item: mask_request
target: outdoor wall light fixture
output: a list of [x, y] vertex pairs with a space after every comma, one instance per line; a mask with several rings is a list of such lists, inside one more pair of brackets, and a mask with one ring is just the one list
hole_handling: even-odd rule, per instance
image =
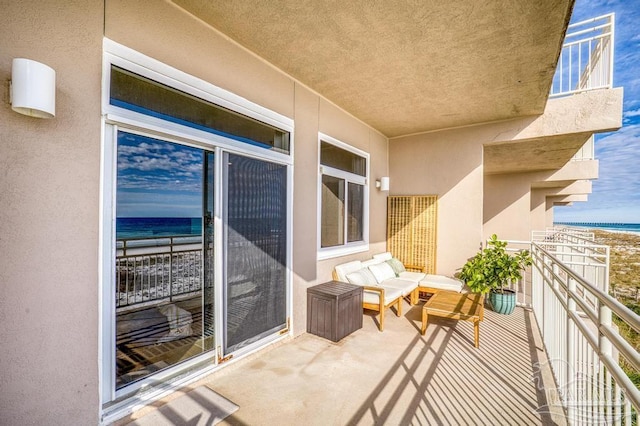
[[379, 188], [380, 191], [389, 191], [389, 177], [382, 177], [378, 180], [376, 180], [376, 187]]
[[14, 58], [12, 64], [12, 70], [10, 86], [10, 101], [12, 109], [21, 114], [39, 118], [53, 118], [55, 115], [55, 109], [56, 73], [52, 68], [46, 65], [32, 60], [21, 58]]

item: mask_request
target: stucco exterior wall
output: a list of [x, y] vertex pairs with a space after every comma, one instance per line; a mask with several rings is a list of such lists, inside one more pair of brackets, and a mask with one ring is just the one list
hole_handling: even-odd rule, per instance
[[546, 212], [545, 229], [548, 227], [552, 227], [554, 223], [554, 203], [550, 201], [546, 200]]
[[[3, 349], [0, 358], [0, 424], [9, 425], [68, 423], [89, 425], [98, 423], [99, 407], [98, 384], [98, 285], [99, 265], [98, 260], [101, 127], [100, 114], [101, 57], [103, 14], [103, 1], [86, 0], [64, 2], [22, 2], [2, 1], [0, 5], [0, 78], [3, 90], [0, 111], [0, 321], [0, 340]], [[19, 115], [10, 109], [8, 91], [12, 59], [22, 57], [46, 63], [56, 71], [56, 118], [45, 120]]]
[[488, 239], [493, 233], [503, 240], [530, 240], [531, 190], [531, 174], [500, 174], [498, 175], [485, 175], [484, 180], [484, 203], [483, 240]]
[[482, 240], [482, 207], [483, 192], [482, 139], [478, 139], [475, 128], [464, 128], [391, 139], [389, 143], [390, 195], [438, 195], [437, 261], [436, 273], [449, 275], [454, 274], [478, 249]]
[[544, 189], [533, 189], [531, 192], [531, 230], [537, 230], [541, 231], [545, 230], [549, 226], [553, 226], [547, 224], [548, 215], [546, 197], [548, 192]]
[[295, 134], [294, 189], [293, 245], [295, 249], [293, 259], [293, 296], [292, 313], [294, 320], [292, 326], [295, 335], [306, 331], [306, 289], [318, 280], [316, 254], [317, 236], [315, 219], [317, 215], [317, 174], [309, 172], [318, 169], [318, 139], [319, 103], [318, 96], [302, 86], [297, 85], [295, 92], [295, 111], [296, 129]]

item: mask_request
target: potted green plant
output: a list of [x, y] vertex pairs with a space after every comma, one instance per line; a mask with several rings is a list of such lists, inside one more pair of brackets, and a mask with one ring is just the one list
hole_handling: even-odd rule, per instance
[[489, 294], [488, 298], [494, 311], [503, 314], [511, 314], [516, 306], [515, 292], [504, 287], [521, 279], [523, 270], [532, 264], [532, 259], [528, 250], [524, 250], [510, 253], [506, 250], [507, 242], [499, 240], [494, 233], [487, 243], [487, 247], [480, 251], [463, 266], [459, 276], [474, 293]]

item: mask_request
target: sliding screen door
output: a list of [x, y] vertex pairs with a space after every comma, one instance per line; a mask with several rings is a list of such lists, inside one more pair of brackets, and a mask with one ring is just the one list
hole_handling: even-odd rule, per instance
[[225, 308], [225, 353], [229, 353], [286, 327], [286, 281], [287, 237], [286, 233], [287, 215], [287, 166], [225, 152], [223, 164], [225, 179], [224, 197], [226, 201], [224, 223], [226, 277]]

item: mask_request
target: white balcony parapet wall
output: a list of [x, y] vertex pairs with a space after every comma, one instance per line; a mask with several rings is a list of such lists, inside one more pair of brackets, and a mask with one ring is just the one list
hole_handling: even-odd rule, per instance
[[563, 96], [595, 89], [612, 88], [613, 80], [614, 42], [614, 25], [615, 17], [613, 13], [569, 25], [552, 85], [550, 96], [554, 97]]
[[[533, 260], [532, 275], [532, 306], [546, 349], [550, 365], [558, 386], [558, 394], [566, 410], [570, 424], [637, 424], [640, 405], [640, 392], [620, 366], [620, 357], [624, 358], [634, 371], [640, 371], [640, 355], [618, 332], [612, 322], [613, 313], [632, 329], [640, 332], [640, 318], [634, 313], [604, 291], [602, 283], [597, 283], [583, 276], [579, 271], [590, 263], [597, 265], [605, 262], [608, 271], [608, 249], [602, 254], [601, 246], [590, 247], [589, 239], [574, 234], [551, 231], [538, 233], [534, 236], [543, 240], [530, 243]], [[594, 279], [599, 281], [600, 274], [595, 274]], [[608, 277], [603, 281], [608, 284]]]

